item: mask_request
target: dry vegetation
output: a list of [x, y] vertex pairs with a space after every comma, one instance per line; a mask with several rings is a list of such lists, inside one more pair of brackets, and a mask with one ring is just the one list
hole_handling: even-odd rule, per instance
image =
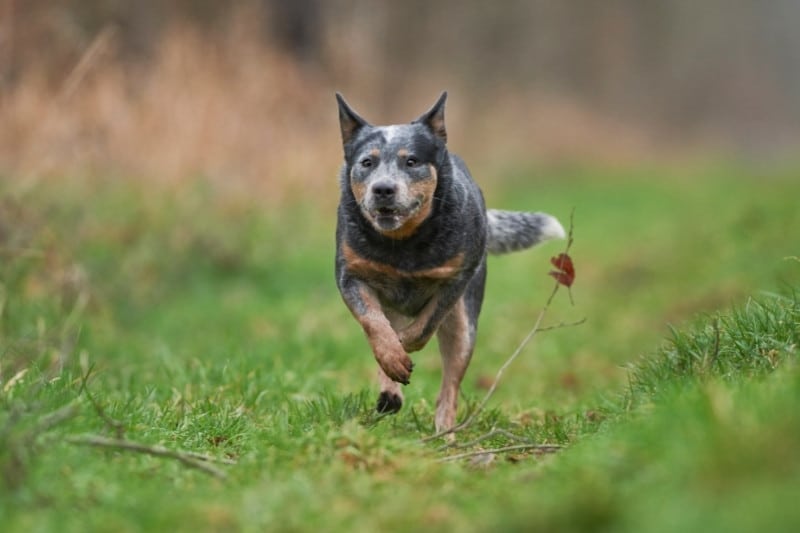
[[326, 69], [311, 67], [267, 44], [247, 13], [230, 19], [225, 30], [208, 37], [200, 28], [176, 22], [165, 31], [146, 60], [131, 61], [120, 49], [119, 30], [107, 25], [77, 49], [73, 57], [62, 62], [61, 72], [45, 62], [26, 65], [0, 93], [0, 172], [20, 183], [83, 176], [175, 183], [201, 178], [230, 189], [259, 190], [264, 200], [279, 202], [309, 190], [324, 190], [315, 198], [335, 201], [333, 181], [340, 155], [333, 91], [343, 90], [363, 114], [377, 122], [408, 120], [431, 103], [442, 87], [451, 90], [448, 117], [456, 132], [450, 136], [457, 151], [470, 153], [474, 168], [491, 168], [492, 180], [512, 161], [557, 160], [586, 156], [608, 162], [641, 158], [652, 151], [637, 130], [558, 95], [525, 92], [510, 85], [498, 85], [480, 96], [494, 105], [474, 107], [469, 88], [455, 79], [419, 71], [407, 86], [398, 87], [394, 97], [403, 102], [387, 113], [379, 95], [366, 92], [378, 84], [373, 66], [357, 57], [357, 43], [327, 47]]
[[206, 177], [224, 184], [265, 184], [274, 195], [302, 182], [304, 186], [331, 173], [319, 170], [335, 168], [338, 146], [326, 139], [333, 130], [335, 116], [320, 109], [322, 85], [295, 65], [237, 32], [223, 42], [207, 42], [198, 31], [177, 27], [164, 38], [153, 61], [135, 65], [118, 60], [114, 48], [114, 31], [109, 28], [100, 33], [62, 83], [55, 86], [33, 68], [5, 94], [0, 121], [0, 159], [4, 171], [29, 178], [50, 175], [62, 176], [84, 172], [170, 181]]

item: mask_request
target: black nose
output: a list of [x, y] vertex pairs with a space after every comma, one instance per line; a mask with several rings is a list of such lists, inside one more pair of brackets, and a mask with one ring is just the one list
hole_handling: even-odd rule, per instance
[[372, 192], [376, 199], [380, 201], [392, 201], [394, 198], [397, 191], [397, 187], [394, 183], [386, 181], [378, 182], [372, 185]]

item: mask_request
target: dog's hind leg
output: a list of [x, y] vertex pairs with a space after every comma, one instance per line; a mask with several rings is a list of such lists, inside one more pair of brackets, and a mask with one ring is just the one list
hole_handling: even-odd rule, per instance
[[435, 427], [437, 433], [451, 428], [455, 425], [457, 408], [457, 403], [460, 385], [470, 361], [474, 347], [475, 329], [468, 315], [463, 296], [443, 320], [438, 331], [438, 340], [443, 364], [442, 383], [436, 406]]

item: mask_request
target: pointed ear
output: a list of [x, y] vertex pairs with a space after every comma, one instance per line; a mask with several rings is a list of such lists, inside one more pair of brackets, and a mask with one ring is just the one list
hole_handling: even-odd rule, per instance
[[445, 90], [431, 109], [414, 121], [414, 122], [424, 124], [438, 137], [446, 143], [447, 141], [447, 135], [445, 125], [444, 112], [445, 104], [447, 97], [447, 93]]
[[338, 105], [340, 126], [343, 145], [348, 144], [359, 130], [365, 126], [370, 126], [367, 122], [352, 110], [348, 105], [340, 93], [336, 92], [336, 97]]

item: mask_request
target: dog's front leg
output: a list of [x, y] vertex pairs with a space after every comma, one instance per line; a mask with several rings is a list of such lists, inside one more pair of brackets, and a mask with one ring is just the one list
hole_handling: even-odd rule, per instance
[[389, 378], [380, 366], [378, 368], [378, 375], [380, 388], [380, 392], [376, 406], [376, 410], [380, 413], [396, 413], [401, 409], [403, 402], [403, 395], [400, 384]]
[[340, 290], [345, 303], [362, 326], [375, 357], [385, 376], [394, 381], [405, 384], [409, 383], [413, 365], [397, 334], [392, 327], [389, 320], [385, 315], [376, 295], [366, 284], [355, 278], [342, 279]]

